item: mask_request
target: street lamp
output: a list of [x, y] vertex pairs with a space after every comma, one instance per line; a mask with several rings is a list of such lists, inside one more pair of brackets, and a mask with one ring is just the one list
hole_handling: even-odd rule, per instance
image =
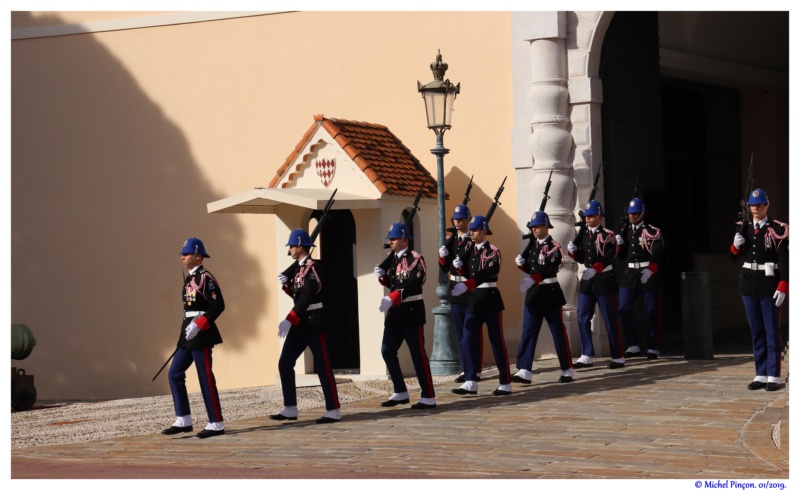
[[[423, 86], [418, 81], [418, 90], [424, 99], [428, 128], [433, 130], [436, 136], [436, 147], [430, 151], [437, 157], [438, 242], [439, 248], [445, 244], [445, 199], [443, 158], [450, 151], [443, 146], [443, 133], [451, 127], [454, 100], [460, 92], [460, 83], [454, 85], [443, 78], [449, 66], [442, 61], [441, 52], [437, 51], [436, 60], [429, 65], [435, 80]], [[435, 319], [433, 349], [430, 361], [432, 374], [439, 375], [457, 374], [460, 370], [459, 352], [448, 301], [447, 273], [439, 269], [437, 295], [441, 304], [432, 310]]]

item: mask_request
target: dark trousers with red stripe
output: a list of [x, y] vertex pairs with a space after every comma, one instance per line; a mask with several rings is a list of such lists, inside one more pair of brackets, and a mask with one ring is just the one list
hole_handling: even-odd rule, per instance
[[403, 378], [403, 374], [398, 357], [398, 351], [404, 340], [409, 348], [415, 370], [421, 389], [421, 398], [434, 398], [435, 396], [432, 377], [428, 358], [426, 354], [423, 325], [417, 326], [385, 327], [381, 347], [381, 352], [393, 383], [394, 393], [402, 393], [408, 391]]
[[769, 296], [764, 297], [743, 295], [742, 297], [752, 336], [756, 371], [756, 376], [765, 376], [780, 377], [781, 365], [782, 339], [780, 329], [780, 308], [776, 306], [773, 298]]
[[324, 334], [320, 333], [312, 334], [298, 333], [298, 329], [292, 328], [287, 336], [282, 349], [278, 364], [278, 368], [281, 381], [283, 397], [285, 406], [297, 406], [295, 371], [294, 370], [296, 362], [299, 357], [307, 347], [311, 350], [314, 361], [314, 368], [319, 378], [326, 404], [326, 410], [332, 410], [340, 408], [336, 384], [330, 361], [328, 350]]
[[543, 319], [547, 321], [554, 343], [561, 370], [566, 371], [572, 367], [571, 355], [566, 328], [563, 322], [561, 306], [547, 306], [549, 307], [524, 305], [523, 328], [517, 359], [517, 369], [532, 370], [535, 351]]
[[619, 295], [619, 316], [623, 331], [627, 341], [628, 347], [635, 346], [639, 346], [639, 339], [637, 333], [636, 323], [634, 317], [634, 312], [637, 299], [642, 295], [647, 316], [648, 330], [648, 349], [660, 350], [659, 305], [659, 293], [658, 289], [650, 290], [642, 290], [636, 289], [620, 288]]
[[616, 304], [614, 294], [596, 295], [594, 283], [586, 293], [579, 293], [578, 298], [577, 314], [580, 337], [581, 355], [595, 356], [592, 340], [591, 327], [591, 321], [594, 316], [596, 304], [598, 305], [606, 327], [610, 347], [611, 359], [624, 358], [624, 349], [620, 330], [617, 320]]
[[174, 404], [176, 416], [186, 416], [191, 414], [185, 379], [185, 373], [193, 362], [196, 367], [201, 391], [208, 417], [208, 423], [223, 422], [220, 402], [212, 367], [212, 346], [199, 349], [191, 349], [181, 348], [177, 349], [170, 367], [168, 376]]
[[465, 354], [464, 365], [465, 380], [472, 381], [478, 381], [477, 373], [482, 370], [482, 350], [481, 346], [482, 336], [482, 327], [485, 322], [487, 328], [487, 332], [497, 367], [499, 371], [499, 384], [511, 384], [511, 377], [508, 356], [503, 332], [502, 319], [502, 311], [483, 313], [467, 313], [465, 318], [461, 352]]

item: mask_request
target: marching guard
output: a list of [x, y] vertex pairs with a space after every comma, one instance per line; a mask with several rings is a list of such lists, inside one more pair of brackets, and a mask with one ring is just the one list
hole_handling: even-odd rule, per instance
[[620, 276], [619, 317], [628, 346], [624, 354], [627, 357], [644, 355], [640, 347], [634, 315], [636, 300], [642, 295], [647, 315], [647, 328], [648, 332], [647, 355], [648, 360], [656, 360], [660, 352], [659, 283], [661, 275], [659, 269], [663, 259], [664, 249], [664, 239], [660, 229], [645, 222], [646, 209], [643, 200], [639, 198], [633, 198], [627, 207], [628, 221], [616, 237], [618, 248], [618, 258], [623, 265]]
[[203, 242], [194, 236], [185, 241], [180, 253], [183, 266], [188, 272], [185, 278], [182, 293], [184, 313], [178, 343], [168, 375], [177, 420], [161, 434], [171, 435], [193, 431], [193, 424], [185, 380], [185, 371], [194, 363], [197, 371], [201, 392], [208, 418], [208, 424], [202, 431], [196, 434], [198, 438], [207, 438], [224, 434], [224, 422], [216, 383], [212, 368], [212, 352], [214, 345], [222, 343], [221, 336], [216, 324], [216, 320], [226, 307], [219, 284], [215, 278], [203, 265], [203, 258], [211, 258], [206, 252]]
[[747, 204], [753, 218], [735, 234], [730, 250], [733, 261], [743, 261], [740, 277], [740, 290], [752, 336], [756, 373], [754, 380], [748, 386], [749, 390], [765, 389], [769, 391], [775, 391], [781, 388], [781, 355], [783, 346], [780, 329], [780, 307], [788, 294], [789, 266], [789, 229], [788, 224], [767, 217], [769, 201], [766, 193], [760, 189], [754, 189], [749, 196]]
[[426, 312], [422, 295], [422, 287], [426, 278], [426, 265], [423, 256], [416, 251], [409, 249], [409, 242], [414, 239], [405, 223], [397, 222], [390, 227], [387, 237], [393, 257], [388, 270], [383, 270], [379, 264], [373, 269], [381, 284], [389, 289], [389, 293], [380, 301], [379, 310], [386, 313], [381, 351], [393, 384], [393, 393], [389, 399], [380, 404], [385, 408], [409, 403], [409, 396], [398, 357], [398, 351], [404, 340], [409, 349], [421, 390], [421, 397], [418, 403], [411, 406], [412, 409], [435, 409], [436, 403], [432, 376], [428, 357], [425, 349], [424, 330], [426, 319]]
[[576, 239], [578, 243], [568, 242], [568, 254], [578, 263], [583, 264], [585, 268], [579, 283], [577, 313], [580, 336], [581, 356], [572, 366], [577, 369], [593, 366], [594, 350], [591, 331], [591, 321], [594, 315], [596, 305], [598, 305], [605, 324], [612, 358], [608, 368], [615, 369], [624, 367], [625, 362], [621, 332], [617, 321], [616, 304], [617, 280], [612, 266], [616, 255], [615, 232], [602, 226], [601, 222], [604, 215], [602, 205], [597, 200], [591, 200], [585, 205], [584, 216], [587, 225], [579, 232], [580, 240]]
[[278, 365], [284, 403], [284, 408], [277, 414], [269, 415], [270, 420], [297, 420], [298, 416], [295, 373], [294, 368], [297, 360], [306, 348], [310, 348], [325, 400], [326, 411], [322, 417], [316, 420], [317, 424], [338, 422], [341, 418], [339, 401], [335, 378], [331, 367], [325, 333], [327, 329], [327, 320], [322, 302], [323, 280], [323, 272], [319, 264], [309, 256], [313, 243], [308, 233], [302, 229], [297, 229], [291, 232], [287, 243], [289, 254], [296, 262], [286, 271], [294, 274], [290, 277], [282, 272], [278, 277], [284, 291], [294, 299], [294, 306], [287, 316], [279, 325], [279, 337], [285, 338]]
[[482, 327], [485, 322], [492, 349], [499, 372], [499, 386], [491, 393], [496, 396], [510, 395], [512, 390], [508, 357], [503, 333], [502, 316], [504, 305], [497, 283], [502, 261], [500, 250], [487, 240], [487, 236], [492, 234], [485, 216], [476, 215], [471, 218], [469, 226], [469, 234], [473, 244], [466, 253], [466, 257], [454, 257], [453, 262], [458, 274], [468, 279], [453, 286], [452, 295], [457, 297], [468, 292], [467, 312], [465, 317], [461, 351], [464, 355], [464, 383], [458, 388], [450, 391], [458, 395], [477, 394], [479, 378], [478, 373], [482, 364], [480, 356], [480, 340], [482, 336]]
[[557, 273], [563, 265], [563, 254], [561, 246], [552, 237], [548, 230], [553, 228], [545, 211], [536, 211], [527, 225], [532, 234], [530, 246], [515, 258], [515, 263], [527, 276], [521, 280], [520, 289], [525, 295], [523, 317], [523, 328], [516, 365], [518, 372], [512, 377], [512, 381], [530, 385], [532, 378], [532, 368], [537, 341], [543, 320], [547, 321], [554, 343], [561, 371], [559, 382], [566, 383], [573, 381], [573, 370], [568, 338], [562, 315], [562, 308], [566, 301], [557, 278]]

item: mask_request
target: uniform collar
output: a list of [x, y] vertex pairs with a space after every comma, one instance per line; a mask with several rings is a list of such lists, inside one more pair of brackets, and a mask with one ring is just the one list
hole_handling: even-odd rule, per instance
[[406, 247], [406, 248], [395, 254], [397, 258], [402, 258], [406, 253], [408, 251], [408, 247]]
[[754, 223], [754, 228], [755, 226], [755, 225], [759, 225], [760, 228], [764, 228], [768, 223], [769, 219], [770, 218], [766, 217], [762, 220]]
[[547, 235], [546, 237], [541, 239], [537, 239], [537, 243], [539, 244], [543, 244], [551, 238], [551, 235]]
[[480, 243], [475, 243], [474, 245], [477, 250], [481, 250], [488, 242], [488, 240], [486, 240]]
[[196, 271], [197, 271], [203, 267], [202, 264], [199, 264], [199, 265], [190, 270], [188, 274], [190, 275], [194, 275]]

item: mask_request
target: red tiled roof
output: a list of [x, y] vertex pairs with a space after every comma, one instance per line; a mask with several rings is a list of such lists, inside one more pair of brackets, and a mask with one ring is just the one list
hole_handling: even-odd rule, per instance
[[[425, 184], [424, 197], [437, 199], [437, 182], [405, 145], [385, 126], [370, 123], [330, 118], [326, 118], [322, 115], [316, 115], [312, 124], [270, 182], [269, 187], [274, 188], [278, 182], [290, 169], [291, 164], [306, 145], [319, 126], [323, 127], [364, 173], [380, 192], [398, 196], [416, 196], [421, 186]], [[289, 180], [293, 180], [293, 176], [289, 175]]]

